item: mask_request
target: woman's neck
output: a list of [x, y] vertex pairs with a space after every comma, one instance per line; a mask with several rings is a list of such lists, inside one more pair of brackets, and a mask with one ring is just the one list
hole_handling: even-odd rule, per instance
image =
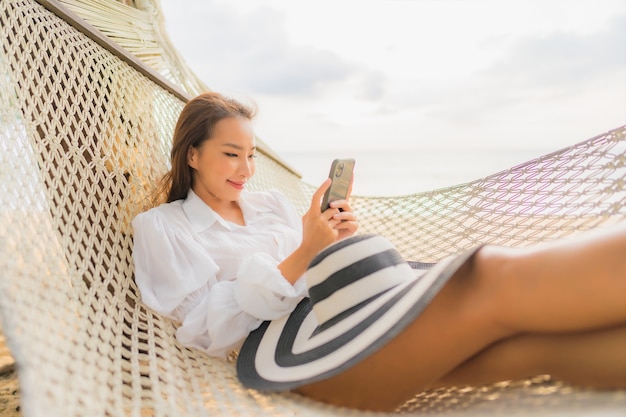
[[245, 222], [244, 216], [238, 201], [230, 201], [218, 198], [211, 193], [193, 190], [196, 195], [206, 204], [221, 217], [225, 220], [239, 225], [244, 226]]

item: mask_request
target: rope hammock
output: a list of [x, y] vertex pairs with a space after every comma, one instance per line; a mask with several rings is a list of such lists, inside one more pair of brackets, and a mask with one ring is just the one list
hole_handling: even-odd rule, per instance
[[[112, 1], [64, 1], [4, 0], [0, 1], [0, 315], [3, 334], [17, 365], [23, 416], [365, 416], [369, 413], [334, 408], [291, 394], [267, 394], [243, 388], [237, 381], [232, 360], [226, 363], [180, 345], [174, 337], [175, 324], [143, 307], [133, 280], [130, 219], [148, 207], [153, 184], [167, 168], [172, 129], [186, 99], [207, 88], [185, 67], [164, 34], [158, 2], [139, 1], [140, 9]], [[480, 243], [525, 246], [612, 224], [626, 219], [626, 127], [622, 127], [494, 175], [453, 187], [399, 197], [355, 196], [352, 202], [364, 233], [380, 233], [392, 240], [407, 259], [430, 262]], [[484, 387], [456, 387], [420, 393], [397, 413], [444, 415], [533, 415], [539, 409], [545, 415], [609, 413], [626, 408], [626, 391], [592, 391], [568, 386], [545, 375], [522, 381], [508, 381]], [[313, 189], [262, 142], [252, 189], [279, 188], [303, 213]]]

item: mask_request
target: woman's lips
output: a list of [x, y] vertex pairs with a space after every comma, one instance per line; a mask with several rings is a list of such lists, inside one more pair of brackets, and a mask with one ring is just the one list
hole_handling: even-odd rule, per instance
[[245, 182], [237, 182], [229, 180], [228, 179], [228, 183], [236, 189], [239, 190], [243, 190], [244, 186], [245, 186]]

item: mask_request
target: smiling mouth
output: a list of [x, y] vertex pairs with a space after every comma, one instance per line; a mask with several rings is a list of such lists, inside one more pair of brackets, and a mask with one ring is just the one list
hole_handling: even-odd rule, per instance
[[237, 189], [243, 189], [245, 185], [245, 182], [237, 182], [229, 180], [228, 181], [231, 185], [232, 186]]

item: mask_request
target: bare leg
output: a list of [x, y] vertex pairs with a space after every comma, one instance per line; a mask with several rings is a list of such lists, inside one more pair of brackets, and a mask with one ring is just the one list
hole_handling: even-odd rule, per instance
[[626, 325], [585, 332], [554, 335], [543, 334], [539, 335], [519, 335], [496, 343], [470, 359], [433, 384], [431, 388], [446, 386], [482, 385], [507, 380], [517, 380], [544, 374], [549, 374], [558, 379], [571, 384], [599, 388], [626, 388]]
[[619, 231], [588, 234], [575, 240], [529, 249], [513, 249], [485, 247], [453, 277], [421, 315], [401, 334], [381, 349], [352, 368], [332, 378], [305, 386], [297, 390], [304, 395], [337, 405], [374, 410], [389, 410], [393, 409], [496, 342], [522, 334], [557, 334], [588, 331], [626, 323], [626, 228], [621, 227]]
[[447, 284], [418, 318], [403, 332], [382, 348], [353, 367], [336, 376], [301, 387], [295, 391], [304, 395], [327, 403], [354, 408], [381, 411], [392, 411], [419, 392], [427, 388], [430, 384], [494, 342], [510, 335], [491, 319], [491, 309], [489, 303], [483, 301], [471, 272], [472, 264], [466, 264]]
[[[513, 332], [565, 332], [586, 330], [620, 324], [626, 321], [626, 228], [622, 226], [615, 229], [590, 232], [565, 240], [523, 249], [517, 249], [487, 246], [482, 254], [484, 258], [490, 258], [488, 262], [477, 263], [478, 275], [487, 278], [487, 289], [491, 290], [497, 302], [495, 316], [499, 322]], [[499, 271], [500, 277], [494, 277], [490, 270]]]

